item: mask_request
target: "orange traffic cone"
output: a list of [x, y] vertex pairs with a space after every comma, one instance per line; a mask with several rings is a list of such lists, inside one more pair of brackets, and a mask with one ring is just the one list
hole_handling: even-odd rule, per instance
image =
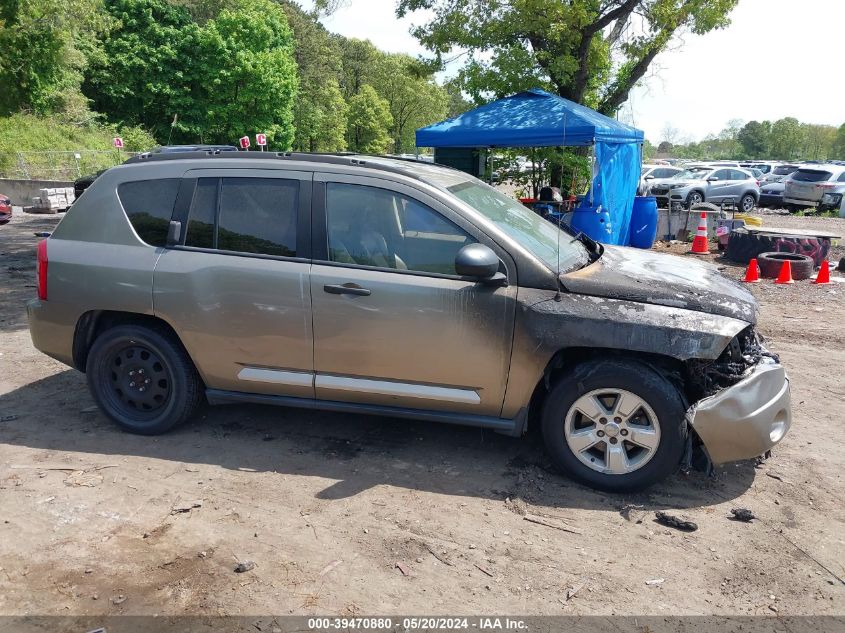
[[791, 264], [789, 260], [785, 260], [781, 268], [780, 273], [775, 282], [777, 284], [792, 284], [795, 282], [792, 278], [791, 268]]
[[831, 284], [830, 279], [829, 262], [826, 260], [824, 260], [815, 279], [814, 279], [812, 283], [817, 284]]
[[709, 254], [707, 231], [707, 226], [706, 213], [702, 212], [700, 218], [700, 220], [690, 253], [697, 254]]
[[759, 267], [756, 258], [752, 258], [749, 262], [746, 272], [745, 277], [743, 281], [747, 283], [758, 283], [760, 279]]

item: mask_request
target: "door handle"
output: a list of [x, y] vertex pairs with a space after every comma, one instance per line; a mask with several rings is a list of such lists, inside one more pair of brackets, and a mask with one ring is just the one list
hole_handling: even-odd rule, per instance
[[371, 291], [369, 289], [363, 288], [356, 284], [348, 283], [350, 284], [336, 285], [324, 285], [324, 291], [330, 294], [335, 294], [340, 295], [344, 294], [360, 296], [367, 296], [371, 295]]

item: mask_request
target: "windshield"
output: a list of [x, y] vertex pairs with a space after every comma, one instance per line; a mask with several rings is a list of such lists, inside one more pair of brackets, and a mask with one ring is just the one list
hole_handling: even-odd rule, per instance
[[675, 179], [688, 180], [700, 179], [711, 169], [705, 168], [695, 168], [686, 170], [674, 176]]
[[527, 208], [516, 200], [479, 181], [465, 181], [446, 187], [450, 192], [481, 214], [512, 239], [528, 251], [538, 257], [552, 270], [558, 270], [557, 252], [559, 247], [559, 269], [564, 272], [586, 265], [590, 260], [589, 254], [583, 244], [575, 240], [571, 234], [560, 230], [553, 224]]

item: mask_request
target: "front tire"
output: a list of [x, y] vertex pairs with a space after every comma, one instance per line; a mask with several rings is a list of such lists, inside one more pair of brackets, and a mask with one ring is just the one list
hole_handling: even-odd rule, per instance
[[202, 399], [203, 385], [190, 359], [178, 341], [166, 329], [136, 325], [120, 325], [105, 331], [96, 339], [89, 352], [86, 367], [87, 380], [91, 393], [102, 412], [125, 430], [137, 434], [154, 435], [163, 433], [188, 419], [194, 414]]
[[694, 191], [689, 194], [688, 195], [686, 203], [688, 209], [692, 209], [693, 206], [704, 202], [704, 196], [698, 191]]
[[574, 479], [590, 487], [611, 492], [625, 492], [641, 490], [665, 478], [677, 470], [685, 449], [688, 431], [685, 416], [686, 408], [681, 394], [669, 380], [649, 365], [636, 361], [611, 359], [585, 362], [559, 379], [549, 394], [543, 409], [542, 426], [545, 446], [555, 464]]

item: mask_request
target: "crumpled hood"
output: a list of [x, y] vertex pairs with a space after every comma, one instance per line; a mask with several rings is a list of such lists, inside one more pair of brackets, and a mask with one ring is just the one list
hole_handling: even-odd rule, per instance
[[714, 265], [693, 258], [658, 253], [640, 249], [605, 245], [603, 257], [586, 267], [560, 276], [563, 285], [569, 292], [680, 308], [740, 319], [753, 324], [757, 321], [758, 306], [752, 294], [737, 282], [722, 275]]

